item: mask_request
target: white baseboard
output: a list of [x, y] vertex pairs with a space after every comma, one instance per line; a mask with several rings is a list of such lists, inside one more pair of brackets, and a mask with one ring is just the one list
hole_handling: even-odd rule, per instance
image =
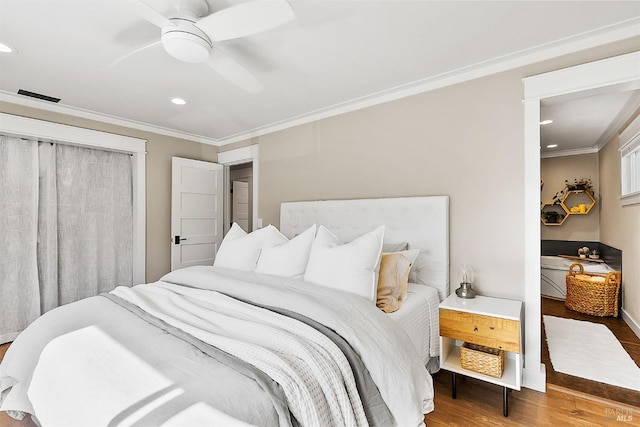
[[632, 330], [635, 334], [637, 336], [640, 338], [640, 326], [634, 319], [629, 316], [627, 312], [623, 309], [621, 310], [622, 314], [622, 318]]
[[545, 365], [541, 363], [538, 369], [531, 369], [523, 368], [523, 386], [527, 388], [535, 390], [544, 393], [546, 390], [546, 374]]

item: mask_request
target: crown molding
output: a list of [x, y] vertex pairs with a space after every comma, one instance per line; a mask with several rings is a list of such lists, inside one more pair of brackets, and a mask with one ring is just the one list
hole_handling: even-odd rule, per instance
[[549, 151], [541, 152], [540, 158], [549, 158], [584, 154], [597, 153], [610, 141], [615, 137], [619, 135], [624, 131], [623, 127], [629, 120], [635, 114], [640, 110], [640, 90], [629, 99], [607, 127], [603, 133], [591, 147], [587, 148], [554, 151]]
[[521, 67], [614, 42], [620, 41], [640, 35], [640, 18], [634, 18], [623, 22], [545, 44], [476, 64], [407, 84], [317, 110], [285, 120], [219, 139], [220, 145], [230, 144], [304, 124], [376, 105], [460, 83]]
[[541, 153], [539, 158], [550, 158], [568, 156], [580, 155], [587, 154], [598, 153], [601, 147], [593, 146], [594, 147], [575, 149], [550, 152]]
[[2, 101], [23, 106], [72, 116], [96, 121], [143, 131], [182, 139], [207, 144], [218, 146], [220, 145], [218, 141], [214, 139], [153, 125], [124, 118], [96, 112], [66, 105], [53, 104], [46, 101], [29, 98], [23, 96], [0, 90], [0, 101]]
[[[620, 128], [619, 135], [619, 148], [624, 154], [625, 150], [634, 149], [639, 145], [635, 144], [640, 140], [640, 115], [636, 115], [627, 125], [624, 129]], [[636, 109], [633, 114], [638, 113], [638, 109]], [[633, 118], [630, 114], [629, 119]], [[630, 148], [633, 146], [635, 148]]]
[[594, 145], [599, 150], [603, 148], [608, 142], [623, 131], [624, 131], [623, 126], [636, 113], [640, 110], [640, 91], [635, 93], [618, 114], [599, 138]]
[[614, 42], [620, 41], [640, 35], [640, 18], [634, 18], [619, 23], [555, 41], [434, 76], [333, 105], [242, 132], [219, 138], [213, 138], [179, 131], [132, 120], [65, 105], [53, 104], [38, 100], [26, 98], [4, 91], [0, 91], [0, 100], [30, 107], [92, 120], [220, 147], [226, 145], [308, 123], [388, 102], [452, 85], [521, 67]]

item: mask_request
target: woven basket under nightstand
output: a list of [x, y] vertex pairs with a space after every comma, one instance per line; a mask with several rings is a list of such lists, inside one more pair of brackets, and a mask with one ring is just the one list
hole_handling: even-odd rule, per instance
[[461, 367], [470, 370], [498, 378], [502, 377], [504, 370], [504, 351], [499, 349], [483, 346], [465, 342], [462, 346], [460, 350]]
[[[616, 271], [609, 272], [608, 274], [584, 273], [584, 269], [581, 263], [575, 262], [570, 266], [569, 271], [566, 277], [566, 293], [565, 306], [570, 309], [582, 313], [600, 317], [609, 316], [618, 317], [619, 296], [621, 281], [621, 273]], [[576, 272], [573, 267], [579, 267]]]

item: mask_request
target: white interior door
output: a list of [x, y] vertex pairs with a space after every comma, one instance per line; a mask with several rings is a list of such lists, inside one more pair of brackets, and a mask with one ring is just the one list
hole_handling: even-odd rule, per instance
[[233, 191], [232, 196], [233, 203], [232, 204], [232, 221], [237, 223], [244, 231], [249, 232], [249, 185], [247, 182], [239, 181], [233, 181], [232, 186]]
[[171, 266], [172, 270], [195, 265], [212, 265], [215, 255], [223, 237], [223, 166], [215, 163], [172, 157], [172, 244], [172, 252]]

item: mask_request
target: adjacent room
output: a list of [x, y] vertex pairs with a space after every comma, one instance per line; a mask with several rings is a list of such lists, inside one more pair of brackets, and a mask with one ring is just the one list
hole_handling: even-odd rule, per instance
[[0, 0], [0, 297], [0, 426], [111, 425], [357, 426], [484, 425], [620, 425], [640, 418], [640, 1], [467, 1], [138, 0], [33, 2]]
[[[611, 88], [596, 95], [585, 93], [543, 102], [541, 108], [541, 277], [542, 312], [545, 331], [554, 334], [564, 330], [578, 341], [585, 341], [584, 334], [594, 334], [595, 323], [606, 325], [613, 335], [607, 333], [598, 341], [609, 340], [610, 346], [599, 342], [590, 349], [581, 348], [572, 354], [561, 345], [579, 347], [566, 338], [552, 339], [554, 350], [551, 354], [548, 345], [549, 337], [542, 336], [542, 357], [547, 369], [548, 384], [640, 406], [640, 393], [636, 378], [623, 368], [615, 373], [606, 367], [616, 364], [634, 367], [633, 359], [638, 360], [638, 338], [624, 319], [623, 306], [626, 278], [622, 276], [623, 263], [632, 260], [619, 248], [628, 247], [623, 236], [632, 229], [635, 220], [626, 216], [627, 202], [617, 194], [625, 187], [624, 161], [620, 157], [626, 152], [629, 123], [640, 107], [640, 92], [636, 90], [624, 91]], [[584, 360], [587, 353], [589, 359], [601, 359], [602, 366], [596, 369], [594, 360]], [[632, 361], [625, 357], [625, 352], [632, 356]], [[595, 285], [592, 280], [599, 280], [601, 285]], [[546, 331], [547, 325], [554, 330]]]

